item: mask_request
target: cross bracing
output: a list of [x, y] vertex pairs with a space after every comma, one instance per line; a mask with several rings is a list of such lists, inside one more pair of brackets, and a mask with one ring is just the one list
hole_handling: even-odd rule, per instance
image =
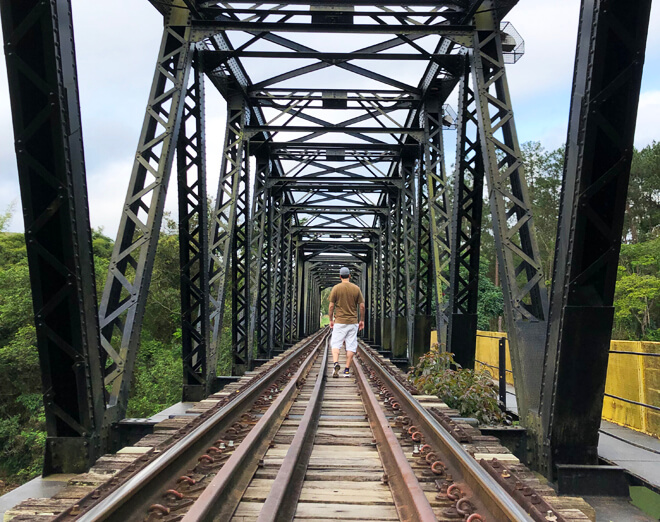
[[[367, 301], [364, 337], [401, 364], [411, 363], [428, 348], [428, 330], [434, 325], [442, 348], [453, 351], [462, 366], [474, 365], [482, 213], [485, 202], [490, 208], [521, 420], [535, 434], [537, 466], [551, 476], [556, 462], [592, 463], [606, 366], [603, 355], [611, 327], [613, 284], [622, 223], [650, 2], [617, 0], [583, 2], [551, 307], [548, 302], [540, 260], [505, 66], [518, 60], [525, 46], [515, 29], [503, 20], [517, 0], [420, 0], [405, 3], [388, 0], [289, 0], [281, 4], [244, 1], [149, 0], [164, 17], [164, 29], [115, 247], [98, 311], [93, 292], [85, 292], [93, 278], [70, 0], [0, 0], [36, 319], [48, 429], [46, 472], [82, 469], [112, 445], [112, 427], [125, 416], [169, 180], [175, 167], [178, 181], [184, 400], [196, 400], [215, 390], [218, 351], [223, 330], [231, 331], [232, 372], [238, 375], [320, 327], [321, 291], [337, 283], [339, 267], [348, 266]], [[227, 102], [226, 132], [222, 146], [207, 144], [205, 92], [215, 88]], [[580, 387], [570, 364], [585, 353], [597, 360], [585, 400], [571, 408]], [[206, 187], [206, 157], [213, 153], [222, 158], [219, 187]], [[444, 130], [457, 129], [455, 166], [449, 171]], [[583, 436], [570, 430], [586, 415], [590, 430]], [[612, 41], [621, 49], [615, 64], [607, 56]], [[595, 331], [596, 342], [584, 347], [585, 327]], [[55, 148], [35, 146], [47, 133]], [[231, 324], [225, 324], [225, 308], [231, 309]], [[457, 92], [457, 107], [446, 103]], [[597, 147], [607, 140], [607, 155]]]

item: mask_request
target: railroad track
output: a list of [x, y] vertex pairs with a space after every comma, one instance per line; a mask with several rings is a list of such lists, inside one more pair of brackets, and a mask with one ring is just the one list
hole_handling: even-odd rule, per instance
[[590, 520], [582, 511], [560, 504], [558, 509], [546, 501], [552, 490], [530, 487], [530, 479], [499, 450], [497, 459], [478, 454], [475, 449], [494, 448], [492, 438], [480, 436], [479, 431], [451, 420], [451, 411], [435, 397], [420, 397], [398, 370], [362, 342], [350, 377], [331, 378], [327, 329], [308, 338], [237, 385], [211, 399], [212, 406], [177, 431], [161, 444], [138, 456], [99, 487], [88, 488], [83, 499], [73, 500], [53, 518], [34, 510], [32, 518], [19, 514], [15, 521], [25, 520], [208, 521], [372, 520], [439, 521], [540, 521]]

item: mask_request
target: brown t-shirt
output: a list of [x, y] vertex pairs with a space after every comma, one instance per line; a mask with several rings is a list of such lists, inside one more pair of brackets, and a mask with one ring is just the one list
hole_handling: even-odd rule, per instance
[[330, 293], [329, 302], [335, 304], [334, 315], [336, 324], [358, 324], [358, 319], [357, 308], [360, 303], [364, 303], [364, 299], [360, 288], [355, 284], [348, 282], [343, 282], [334, 286]]

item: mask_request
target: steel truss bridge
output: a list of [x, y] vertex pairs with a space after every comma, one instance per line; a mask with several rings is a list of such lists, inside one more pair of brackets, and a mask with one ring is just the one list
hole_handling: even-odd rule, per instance
[[[612, 306], [651, 0], [584, 0], [581, 13], [554, 273], [543, 275], [505, 68], [521, 54], [522, 41], [504, 19], [516, 0], [419, 0], [409, 3], [386, 0], [290, 0], [275, 3], [199, 0], [150, 0], [165, 20], [162, 40], [104, 293], [97, 308], [70, 0], [0, 0], [47, 421], [46, 472], [82, 470], [113, 445], [113, 428], [125, 415], [171, 171], [178, 181], [184, 400], [198, 400], [217, 390], [217, 357], [226, 301], [231, 301], [233, 374], [240, 375], [319, 329], [320, 291], [336, 282], [339, 266], [349, 266], [367, 298], [366, 338], [396, 360], [409, 362], [426, 349], [431, 325], [465, 368], [474, 364], [480, 247], [484, 201], [491, 210], [521, 421], [532, 433], [536, 467], [551, 476], [556, 464], [594, 464], [613, 316]], [[207, 208], [205, 123], [205, 86], [219, 90], [228, 105], [220, 178], [214, 208]], [[458, 134], [454, 171], [447, 177], [443, 130], [454, 127]], [[446, 99], [458, 90], [458, 107], [450, 108]], [[544, 283], [554, 281], [549, 299]]]

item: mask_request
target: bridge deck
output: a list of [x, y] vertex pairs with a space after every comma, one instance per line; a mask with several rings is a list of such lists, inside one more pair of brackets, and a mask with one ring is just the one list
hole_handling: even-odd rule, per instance
[[[66, 487], [51, 498], [25, 500], [8, 511], [5, 519], [49, 521], [58, 516], [65, 519], [95, 519], [98, 510], [105, 510], [101, 520], [196, 520], [193, 506], [203, 506], [211, 485], [226, 476], [224, 488], [234, 504], [225, 520], [251, 521], [259, 519], [264, 503], [270, 501], [274, 484], [282, 488], [279, 473], [315, 394], [321, 397], [317, 426], [313, 426], [308, 465], [301, 481], [300, 494], [291, 492], [285, 501], [295, 509], [295, 520], [410, 520], [405, 511], [411, 504], [402, 503], [401, 477], [409, 470], [417, 490], [407, 497], [420, 499], [432, 516], [420, 520], [451, 520], [458, 504], [449, 494], [454, 483], [489, 520], [527, 520], [525, 513], [502, 489], [498, 490], [490, 479], [466, 478], [469, 468], [483, 471], [491, 461], [499, 473], [510, 469], [511, 477], [531, 490], [565, 520], [579, 521], [596, 520], [595, 512], [582, 498], [560, 497], [519, 462], [495, 437], [488, 436], [466, 423], [436, 397], [411, 393], [400, 370], [363, 344], [350, 378], [326, 378], [324, 394], [318, 378], [325, 352], [316, 334], [220, 392], [186, 409], [185, 414], [161, 420], [152, 433], [119, 453], [102, 457], [88, 473], [70, 478]], [[224, 415], [207, 442], [203, 441], [173, 465], [174, 473], [145, 477], [149, 469], [164, 469], [161, 464], [175, 449], [183, 454], [185, 442]], [[137, 483], [138, 497], [112, 506], [115, 498]], [[401, 460], [395, 461], [383, 441], [389, 436]], [[509, 498], [510, 506], [495, 507], [488, 497]], [[494, 509], [520, 514], [504, 518], [487, 514]], [[461, 454], [462, 464], [447, 451], [453, 446]], [[256, 435], [270, 417], [275, 421], [260, 435]], [[231, 475], [242, 468], [248, 472], [239, 479]], [[160, 517], [156, 503], [169, 513]], [[238, 461], [243, 453], [248, 460]]]

